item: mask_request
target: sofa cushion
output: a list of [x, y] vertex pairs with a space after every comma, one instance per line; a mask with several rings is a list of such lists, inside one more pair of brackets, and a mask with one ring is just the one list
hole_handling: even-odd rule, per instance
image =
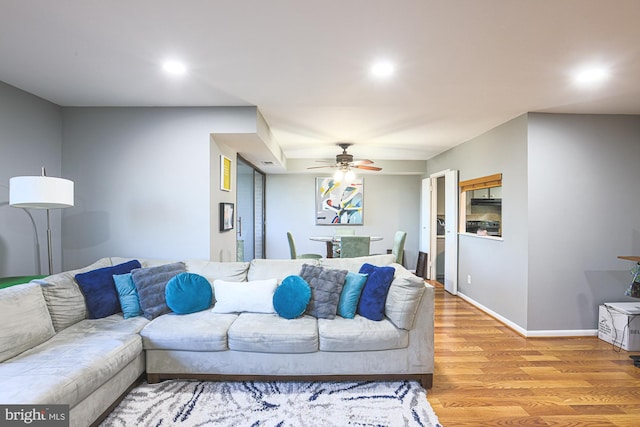
[[351, 319], [355, 316], [359, 300], [363, 289], [367, 279], [367, 274], [348, 272], [346, 276], [345, 283], [341, 293], [337, 311], [337, 314], [342, 317]]
[[157, 317], [152, 321], [140, 332], [145, 350], [159, 349], [166, 350], [207, 351], [221, 351], [228, 350], [227, 339], [227, 332], [230, 326], [237, 318], [238, 314], [214, 314], [209, 311], [201, 311], [195, 313], [180, 315], [170, 313]]
[[62, 331], [47, 341], [0, 365], [0, 401], [4, 404], [68, 404], [71, 408], [83, 400], [140, 355], [142, 351], [142, 340], [137, 333], [147, 321], [142, 318], [124, 320], [120, 313], [106, 318], [94, 320], [83, 320]]
[[88, 266], [83, 268], [59, 273], [36, 281], [42, 285], [42, 291], [46, 301], [52, 320], [55, 331], [58, 332], [86, 318], [87, 313], [84, 296], [74, 278], [76, 274], [85, 272], [112, 265], [109, 258], [103, 258]]
[[247, 275], [249, 267], [249, 262], [219, 262], [199, 260], [187, 260], [185, 263], [187, 271], [193, 273], [203, 276], [211, 283], [219, 279], [239, 282], [247, 280]]
[[389, 266], [379, 267], [369, 264], [365, 264], [360, 268], [360, 273], [367, 274], [368, 277], [361, 295], [357, 311], [359, 314], [369, 319], [378, 321], [384, 319], [384, 314], [385, 304], [389, 288], [393, 279], [395, 272], [395, 268]]
[[423, 279], [413, 274], [398, 264], [392, 264], [395, 268], [395, 275], [388, 292], [385, 304], [385, 315], [399, 328], [410, 330], [413, 326], [414, 319], [416, 315], [420, 302], [425, 290], [425, 284]]
[[141, 316], [128, 319], [124, 319], [122, 313], [118, 313], [114, 315], [99, 319], [86, 319], [73, 325], [64, 333], [68, 334], [85, 335], [94, 333], [103, 334], [138, 334], [150, 321]]
[[265, 353], [306, 353], [318, 351], [318, 343], [317, 320], [310, 316], [304, 316], [294, 319], [286, 319], [274, 314], [241, 313], [228, 330], [228, 345], [231, 350]]
[[200, 275], [193, 273], [185, 272], [177, 275], [170, 279], [165, 288], [165, 296], [169, 307], [174, 313], [181, 314], [185, 314], [194, 313], [208, 308], [211, 306], [213, 294], [211, 286], [207, 279]]
[[299, 275], [311, 286], [311, 299], [307, 307], [306, 313], [315, 317], [331, 319], [335, 317], [337, 312], [337, 308], [344, 283], [348, 271], [325, 268], [319, 266], [307, 265], [303, 265]]
[[299, 317], [304, 313], [311, 298], [311, 289], [308, 283], [299, 276], [294, 275], [287, 276], [277, 288], [273, 296], [273, 305], [276, 312], [282, 317], [288, 319], [293, 319]]
[[114, 282], [113, 275], [129, 273], [132, 269], [141, 267], [140, 263], [136, 259], [128, 262], [112, 266], [97, 269], [82, 273], [76, 274], [75, 279], [80, 287], [85, 298], [87, 309], [88, 319], [96, 319], [106, 317], [121, 311], [121, 308], [116, 287]]
[[0, 289], [0, 362], [7, 360], [51, 338], [55, 333], [50, 315], [40, 286], [34, 282]]
[[385, 266], [390, 265], [394, 262], [395, 258], [392, 254], [383, 254], [381, 255], [375, 255], [353, 258], [323, 258], [318, 260], [319, 265], [323, 267], [337, 269], [345, 269], [349, 271], [357, 273], [365, 262], [366, 263], [378, 266]]
[[166, 303], [165, 292], [166, 285], [171, 278], [185, 271], [185, 265], [181, 262], [157, 266], [137, 269], [132, 270], [131, 274], [138, 293], [141, 307], [145, 318], [151, 320], [160, 315], [165, 314], [171, 311]]
[[247, 276], [247, 280], [251, 281], [272, 278], [276, 278], [277, 282], [279, 283], [287, 276], [299, 274], [301, 267], [305, 264], [318, 265], [318, 261], [314, 259], [255, 259], [250, 262], [249, 270]]
[[404, 348], [408, 346], [408, 331], [397, 328], [388, 320], [374, 321], [357, 315], [352, 319], [346, 319], [339, 317], [332, 319], [318, 319], [319, 341], [319, 347], [321, 351], [372, 351]]
[[123, 315], [125, 319], [142, 315], [142, 308], [141, 310], [138, 294], [132, 278], [131, 273], [125, 273], [127, 274], [115, 275], [113, 277], [122, 310]]
[[273, 296], [277, 286], [277, 279], [267, 279], [245, 282], [229, 282], [222, 280], [214, 280], [214, 297], [215, 301], [212, 313], [239, 313], [243, 312], [264, 313], [275, 313], [273, 305]]

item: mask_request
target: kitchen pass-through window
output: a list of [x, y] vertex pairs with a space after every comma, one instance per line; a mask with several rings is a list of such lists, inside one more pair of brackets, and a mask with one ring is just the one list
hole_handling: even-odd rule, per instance
[[502, 174], [496, 174], [478, 178], [459, 182], [460, 190], [460, 233], [472, 234], [476, 236], [498, 238], [502, 238]]

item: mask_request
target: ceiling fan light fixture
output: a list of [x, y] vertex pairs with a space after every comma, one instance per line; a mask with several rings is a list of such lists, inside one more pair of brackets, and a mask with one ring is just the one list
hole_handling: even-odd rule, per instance
[[349, 168], [346, 173], [345, 172], [344, 179], [347, 181], [352, 181], [356, 176], [354, 172], [354, 171]]

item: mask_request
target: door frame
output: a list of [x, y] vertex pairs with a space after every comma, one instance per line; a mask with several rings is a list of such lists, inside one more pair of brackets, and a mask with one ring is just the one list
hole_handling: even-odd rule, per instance
[[458, 170], [448, 170], [445, 174], [445, 212], [446, 217], [445, 226], [445, 290], [454, 295], [457, 295], [458, 281], [458, 242], [459, 200]]
[[432, 174], [427, 178], [423, 179], [422, 195], [423, 199], [421, 219], [423, 224], [421, 238], [421, 250], [428, 249], [427, 279], [436, 280], [436, 267], [435, 256], [437, 252], [437, 178], [445, 177], [445, 281], [445, 290], [454, 295], [457, 295], [458, 273], [458, 219], [459, 211], [458, 170], [447, 169]]

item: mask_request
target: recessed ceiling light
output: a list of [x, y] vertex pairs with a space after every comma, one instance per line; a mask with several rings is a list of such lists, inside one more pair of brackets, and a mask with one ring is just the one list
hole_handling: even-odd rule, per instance
[[582, 85], [592, 85], [600, 83], [606, 80], [610, 76], [609, 70], [603, 67], [592, 67], [590, 68], [584, 68], [580, 70], [574, 75], [574, 79], [575, 83]]
[[186, 72], [186, 67], [183, 63], [176, 61], [166, 61], [163, 65], [163, 69], [168, 73], [174, 75], [184, 75]]
[[372, 74], [377, 77], [388, 77], [394, 74], [395, 69], [394, 65], [390, 62], [386, 61], [381, 61], [374, 64], [371, 69]]

